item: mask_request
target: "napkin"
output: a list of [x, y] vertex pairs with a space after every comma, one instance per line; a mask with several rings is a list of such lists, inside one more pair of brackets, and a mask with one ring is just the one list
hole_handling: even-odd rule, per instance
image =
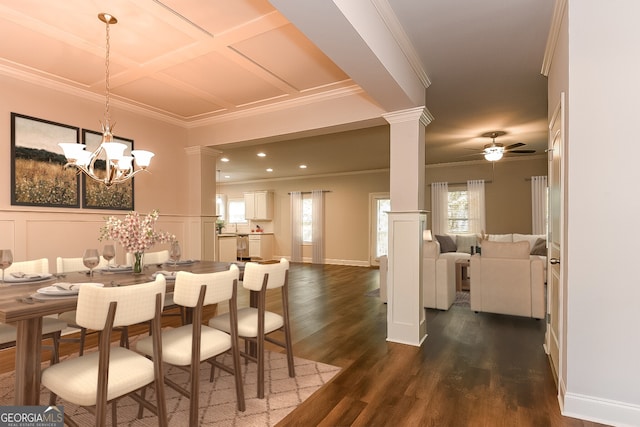
[[78, 289], [78, 285], [77, 284], [69, 283], [56, 283], [54, 286], [59, 289], [64, 290], [72, 291]]
[[44, 277], [40, 274], [29, 274], [21, 272], [12, 272], [14, 273], [10, 273], [12, 277], [18, 278], [35, 279], [42, 277]]

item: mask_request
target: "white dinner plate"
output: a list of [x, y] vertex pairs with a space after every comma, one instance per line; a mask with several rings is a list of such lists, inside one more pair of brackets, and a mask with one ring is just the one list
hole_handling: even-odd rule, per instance
[[37, 292], [40, 294], [50, 296], [64, 296], [77, 295], [81, 286], [90, 286], [101, 287], [105, 286], [101, 283], [58, 283], [58, 284], [38, 289]]
[[[181, 260], [176, 262], [175, 265], [189, 265], [193, 264], [198, 261], [196, 260], [186, 259], [188, 260]], [[164, 264], [166, 266], [173, 266], [174, 264], [174, 262], [170, 260], [169, 261], [165, 261]]]
[[162, 274], [164, 275], [166, 280], [175, 280], [177, 272], [173, 271], [174, 272], [167, 271], [161, 270], [163, 271], [158, 271], [152, 274], [151, 278], [155, 280], [155, 279], [158, 274]]
[[112, 265], [114, 266], [110, 266], [100, 269], [100, 271], [105, 272], [129, 272], [133, 270], [133, 267], [129, 265]]
[[13, 284], [28, 283], [50, 280], [53, 276], [53, 275], [49, 273], [33, 274], [26, 274], [22, 277], [16, 277], [9, 273], [5, 273], [5, 282], [9, 284]]

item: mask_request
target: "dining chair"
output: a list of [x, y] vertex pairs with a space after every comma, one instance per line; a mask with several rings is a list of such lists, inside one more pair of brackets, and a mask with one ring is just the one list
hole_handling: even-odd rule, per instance
[[11, 266], [5, 269], [5, 274], [15, 273], [19, 272], [30, 273], [35, 273], [44, 274], [49, 273], [49, 263], [48, 258], [42, 258], [38, 259], [23, 261], [13, 262]]
[[[161, 250], [163, 251], [149, 252], [144, 252], [144, 265], [160, 265], [164, 263], [169, 261], [169, 250]], [[133, 265], [134, 261], [134, 255], [131, 253], [126, 253], [126, 265]]]
[[[184, 309], [173, 301], [173, 293], [167, 293], [165, 297], [165, 308], [164, 306], [163, 316], [179, 316], [181, 324], [185, 324], [186, 319]], [[144, 259], [144, 265], [161, 265], [169, 261], [169, 250], [161, 250], [163, 251], [149, 252], [145, 252]], [[127, 265], [133, 265], [134, 259], [133, 254], [127, 252], [126, 257], [126, 261]], [[170, 311], [177, 310], [177, 313]]]
[[[142, 338], [136, 344], [136, 350], [170, 365], [179, 367], [189, 372], [188, 390], [169, 378], [165, 376], [165, 383], [190, 400], [189, 426], [199, 426], [199, 369], [202, 362], [207, 361], [211, 364], [234, 375], [235, 379], [237, 407], [240, 412], [245, 410], [244, 394], [241, 374], [237, 327], [237, 304], [236, 300], [239, 271], [237, 266], [231, 265], [229, 270], [214, 273], [198, 274], [181, 271], [177, 273], [174, 289], [174, 299], [177, 304], [192, 309], [192, 324], [170, 329], [163, 330], [161, 357], [153, 348], [153, 336]], [[202, 325], [203, 306], [221, 303], [226, 301], [229, 303], [230, 316], [229, 333]], [[216, 361], [216, 357], [230, 350], [233, 360], [233, 368]], [[143, 407], [139, 408], [138, 418], [142, 417]]]
[[[51, 339], [52, 343], [51, 352], [51, 363], [57, 363], [59, 358], [59, 343], [61, 340], [61, 333], [68, 326], [65, 320], [44, 316], [42, 326], [42, 339]], [[18, 272], [44, 274], [49, 273], [49, 265], [48, 258], [43, 258], [39, 259], [14, 262], [11, 266], [5, 269], [5, 273]], [[0, 349], [10, 348], [15, 346], [17, 331], [14, 325], [0, 324]]]
[[[87, 330], [76, 323], [76, 310], [72, 311], [64, 312], [59, 314], [58, 318], [66, 322], [71, 327], [79, 330], [79, 337], [63, 337], [59, 340], [62, 342], [75, 342], [79, 343], [79, 354], [81, 357], [84, 353], [84, 348]], [[56, 257], [56, 271], [58, 275], [63, 275], [72, 272], [84, 271], [88, 269], [84, 264], [82, 257], [69, 258], [61, 257]], [[121, 331], [121, 345], [126, 347], [128, 344], [128, 337], [126, 331]], [[101, 257], [97, 268], [104, 268], [108, 265], [108, 261]]]
[[[243, 279], [243, 287], [251, 292], [252, 306], [239, 309], [237, 314], [238, 322], [238, 334], [245, 342], [245, 349], [241, 354], [245, 359], [255, 361], [257, 365], [257, 390], [258, 398], [264, 398], [264, 387], [265, 341], [279, 346], [285, 349], [287, 357], [288, 371], [290, 377], [295, 377], [288, 303], [288, 276], [289, 262], [284, 258], [278, 263], [263, 264], [252, 262], [245, 263]], [[266, 291], [279, 289], [281, 294], [281, 314], [266, 310]], [[233, 322], [229, 312], [210, 319], [209, 326], [229, 333]], [[284, 331], [284, 342], [269, 335], [277, 331]], [[255, 350], [250, 348], [252, 343]]]
[[[112, 413], [112, 424], [117, 426], [117, 400], [127, 395], [156, 414], [159, 426], [167, 426], [167, 413], [163, 379], [164, 379], [163, 367], [160, 359], [152, 360], [134, 351], [118, 346], [111, 347], [110, 337], [113, 328], [117, 326], [127, 326], [152, 320], [154, 353], [162, 355], [162, 338], [160, 318], [166, 286], [165, 276], [158, 275], [154, 281], [136, 285], [115, 287], [97, 287], [89, 286], [81, 287], [78, 295], [77, 312], [77, 323], [83, 327], [99, 331], [99, 344], [98, 351], [62, 361], [43, 370], [40, 383], [51, 392], [50, 405], [55, 405], [58, 398], [70, 403], [89, 408], [95, 415], [95, 425], [102, 427], [106, 425], [107, 404], [111, 403]], [[155, 384], [156, 406], [136, 393], [153, 383]], [[65, 423], [73, 426], [78, 424], [65, 412]]]
[[[43, 317], [42, 330], [42, 340], [52, 339], [50, 364], [52, 365], [59, 362], [59, 343], [61, 340], [61, 331], [67, 328], [67, 323], [62, 320], [48, 317]], [[17, 330], [16, 326], [0, 323], [0, 350], [15, 347], [17, 335]]]

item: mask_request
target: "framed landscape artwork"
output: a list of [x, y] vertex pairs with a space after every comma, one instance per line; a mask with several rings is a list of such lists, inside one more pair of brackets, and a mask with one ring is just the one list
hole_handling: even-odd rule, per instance
[[11, 112], [11, 119], [11, 174], [11, 205], [76, 208], [80, 206], [79, 200], [80, 180], [75, 168], [65, 168], [66, 159], [58, 143], [63, 142], [73, 142], [78, 143], [79, 133], [79, 128], [32, 117]]
[[[134, 210], [134, 178], [122, 183], [113, 185], [109, 187], [91, 179], [83, 174], [82, 181], [83, 181], [82, 204], [84, 208], [99, 209], [130, 210]], [[93, 152], [100, 146], [102, 139], [102, 133], [82, 129], [82, 141], [86, 146], [86, 150]], [[103, 153], [99, 159], [95, 162], [94, 167], [95, 174], [100, 177], [104, 177], [106, 172], [106, 157]], [[134, 141], [126, 138], [114, 137], [114, 141], [128, 145], [124, 155], [131, 156]]]

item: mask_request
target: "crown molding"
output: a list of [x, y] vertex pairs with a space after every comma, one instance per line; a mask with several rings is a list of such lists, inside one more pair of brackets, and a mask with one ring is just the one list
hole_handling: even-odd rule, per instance
[[541, 72], [545, 77], [548, 77], [560, 33], [562, 22], [566, 9], [567, 0], [556, 0], [554, 11], [546, 45]]
[[373, 6], [377, 9], [378, 13], [385, 24], [417, 76], [426, 89], [432, 84], [416, 51], [390, 5], [387, 0], [371, 0]]

